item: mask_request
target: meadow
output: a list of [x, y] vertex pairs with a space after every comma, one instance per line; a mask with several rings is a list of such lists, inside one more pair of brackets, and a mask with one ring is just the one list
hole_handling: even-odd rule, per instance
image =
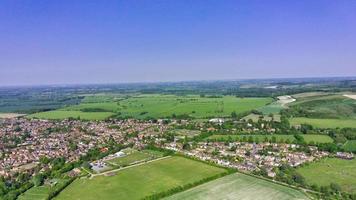
[[[195, 95], [178, 96], [174, 95], [140, 95], [113, 100], [111, 102], [104, 98], [85, 97], [82, 104], [66, 107], [59, 110], [34, 114], [29, 116], [30, 117], [53, 119], [60, 119], [79, 116], [84, 119], [96, 119], [100, 120], [109, 117], [114, 114], [118, 117], [128, 118], [129, 117], [140, 119], [155, 118], [169, 118], [174, 116], [178, 117], [181, 116], [200, 119], [201, 118], [224, 117], [230, 116], [232, 112], [241, 113], [260, 108], [273, 101], [273, 98], [238, 98], [234, 96], [208, 97], [202, 97]], [[106, 101], [101, 102], [103, 99]]]
[[38, 187], [33, 187], [28, 190], [23, 194], [18, 197], [18, 200], [47, 200], [50, 191], [50, 187], [48, 186], [42, 186]]
[[290, 121], [291, 125], [309, 124], [313, 126], [313, 127], [322, 128], [338, 128], [336, 127], [343, 128], [348, 128], [346, 127], [352, 128], [356, 128], [356, 119], [322, 119], [310, 118], [302, 117], [298, 117], [296, 118], [291, 118]]
[[300, 191], [284, 186], [272, 183], [268, 181], [246, 175], [238, 173], [229, 175], [182, 192], [163, 199], [166, 200], [230, 200], [243, 199], [266, 200], [272, 200], [276, 199], [280, 200], [305, 199], [309, 199], [305, 194]]
[[356, 152], [356, 140], [350, 140], [346, 142], [343, 147], [345, 151], [354, 152]]
[[58, 120], [72, 118], [76, 119], [89, 120], [103, 120], [110, 117], [111, 116], [115, 114], [111, 112], [86, 112], [78, 111], [54, 110], [56, 111], [41, 112], [26, 116], [28, 118], [48, 119]]
[[311, 185], [315, 184], [319, 186], [327, 186], [331, 184], [331, 183], [335, 183], [341, 186], [342, 190], [351, 193], [356, 193], [356, 159], [350, 160], [346, 160], [335, 158], [325, 158], [320, 161], [316, 162], [310, 164], [297, 169], [298, 172], [305, 178], [307, 183]]
[[[273, 137], [275, 138], [277, 143], [293, 142], [297, 139], [292, 135], [281, 135], [277, 134], [271, 135], [254, 135], [250, 134], [252, 135], [213, 135], [208, 137], [207, 139], [209, 140], [226, 141], [230, 140], [237, 141], [242, 141], [245, 139], [244, 138], [248, 140], [251, 136], [254, 142], [263, 142], [267, 140], [268, 141], [273, 142]], [[330, 143], [334, 142], [332, 138], [326, 135], [301, 135], [307, 143], [313, 142], [316, 143]]]
[[58, 200], [80, 200], [78, 199], [95, 200], [99, 199], [103, 200], [120, 199], [124, 200], [128, 199], [133, 200], [141, 199], [151, 195], [167, 191], [171, 189], [200, 181], [207, 178], [222, 174], [227, 172], [227, 170], [182, 157], [170, 157], [161, 160], [125, 169], [117, 172], [117, 174], [112, 176], [98, 176], [91, 179], [77, 179], [60, 193], [55, 199]]

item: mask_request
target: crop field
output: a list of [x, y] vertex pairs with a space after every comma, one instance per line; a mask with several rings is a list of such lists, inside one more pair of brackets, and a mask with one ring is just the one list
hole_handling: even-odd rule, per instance
[[356, 152], [356, 140], [350, 140], [346, 142], [343, 147], [344, 149], [345, 150], [351, 152]]
[[356, 159], [350, 160], [346, 160], [335, 158], [327, 158], [317, 162], [315, 162], [297, 169], [298, 172], [304, 176], [308, 184], [315, 184], [321, 186], [326, 186], [332, 184], [330, 183], [335, 183], [340, 185], [343, 191], [351, 193], [356, 193]]
[[50, 189], [50, 187], [46, 186], [43, 186], [39, 187], [32, 187], [32, 188], [28, 190], [23, 194], [18, 197], [18, 200], [46, 200], [48, 196]]
[[112, 165], [119, 166], [125, 166], [139, 162], [150, 160], [157, 158], [162, 156], [162, 155], [160, 156], [156, 153], [152, 154], [149, 152], [139, 151], [137, 151], [123, 157], [115, 158], [111, 160], [105, 161], [108, 163]]
[[[271, 102], [272, 102], [272, 98], [239, 98], [232, 96], [225, 96], [213, 98], [211, 97], [203, 97], [190, 95], [186, 96], [164, 95], [140, 95], [128, 98], [114, 99], [110, 102], [102, 97], [97, 99], [92, 97], [86, 97], [81, 104], [63, 108], [59, 110], [34, 114], [29, 116], [30, 117], [54, 119], [61, 119], [71, 117], [75, 118], [79, 116], [83, 119], [96, 119], [100, 120], [109, 117], [114, 114], [119, 117], [131, 117], [140, 119], [151, 118], [162, 118], [185, 115], [194, 118], [206, 118], [230, 116], [232, 112], [240, 113], [262, 107]], [[105, 102], [100, 102], [101, 99]]]
[[115, 113], [107, 112], [89, 112], [75, 111], [55, 110], [56, 111], [52, 111], [37, 113], [27, 116], [29, 118], [49, 119], [62, 119], [73, 118], [77, 119], [79, 118], [85, 120], [103, 120], [113, 115]]
[[296, 117], [298, 118], [294, 118], [290, 119], [291, 126], [292, 125], [309, 124], [315, 127], [320, 128], [337, 128], [337, 127], [341, 128], [345, 128], [347, 127], [352, 128], [356, 128], [356, 119], [318, 119], [314, 118]]
[[284, 186], [272, 183], [268, 181], [249, 176], [243, 174], [237, 173], [235, 174], [229, 175], [218, 179], [193, 188], [189, 190], [182, 192], [166, 198], [163, 200], [235, 200], [242, 199], [265, 200], [272, 200], [276, 199], [280, 200], [305, 199], [309, 199], [305, 194], [300, 191]]
[[91, 200], [95, 200], [99, 199], [104, 200], [119, 199], [126, 200], [137, 200], [157, 193], [164, 192], [177, 187], [182, 186], [196, 182], [206, 178], [221, 174], [226, 172], [226, 170], [221, 168], [215, 167], [196, 161], [181, 157], [170, 157], [161, 160], [130, 168], [117, 172], [117, 174], [112, 176], [98, 176], [91, 179], [77, 179], [60, 193], [55, 199], [58, 200], [77, 200], [82, 199]]

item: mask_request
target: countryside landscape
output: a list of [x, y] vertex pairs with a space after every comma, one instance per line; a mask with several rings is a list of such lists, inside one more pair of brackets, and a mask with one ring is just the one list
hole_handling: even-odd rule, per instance
[[1, 0], [0, 5], [0, 200], [356, 200], [356, 0], [300, 0], [296, 1], [274, 0], [148, 0], [144, 1], [124, 0], [26, 0]]

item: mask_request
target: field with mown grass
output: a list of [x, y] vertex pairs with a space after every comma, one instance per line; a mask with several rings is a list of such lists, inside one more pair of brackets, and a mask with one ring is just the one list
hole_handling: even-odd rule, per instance
[[[291, 143], [295, 142], [296, 139], [294, 135], [282, 135], [278, 134], [270, 135], [257, 135], [249, 134], [251, 135], [245, 134], [247, 135], [213, 135], [208, 137], [207, 140], [227, 141], [231, 140], [236, 141], [245, 141], [247, 142], [251, 137], [254, 143], [255, 142], [263, 142], [267, 141], [270, 142], [274, 142], [274, 140], [278, 143]], [[307, 143], [313, 142], [316, 143], [332, 143], [333, 139], [330, 137], [326, 135], [301, 135]]]
[[182, 192], [163, 199], [166, 200], [237, 200], [241, 199], [266, 200], [296, 200], [309, 199], [303, 192], [284, 186], [272, 183], [268, 181], [246, 175], [238, 173], [229, 175]]
[[356, 140], [350, 140], [346, 142], [343, 147], [344, 149], [345, 150], [351, 152], [356, 152]]
[[296, 118], [291, 118], [290, 121], [291, 125], [309, 124], [313, 126], [313, 127], [322, 128], [338, 128], [336, 127], [343, 128], [356, 128], [356, 119], [320, 119], [312, 118], [298, 117]]
[[182, 157], [170, 157], [142, 165], [129, 168], [116, 172], [118, 174], [111, 176], [98, 176], [91, 179], [77, 179], [59, 194], [55, 199], [58, 200], [95, 200], [99, 199], [104, 200], [109, 200], [114, 199], [121, 200], [138, 200], [154, 194], [164, 192], [177, 187], [180, 187], [200, 181], [207, 178], [222, 174], [227, 172], [227, 170]]
[[298, 168], [297, 171], [305, 178], [307, 183], [311, 185], [314, 184], [320, 186], [328, 186], [332, 183], [335, 183], [341, 186], [342, 190], [351, 193], [356, 193], [356, 159], [350, 160], [346, 160], [335, 158], [326, 158], [319, 161], [311, 163], [309, 165]]

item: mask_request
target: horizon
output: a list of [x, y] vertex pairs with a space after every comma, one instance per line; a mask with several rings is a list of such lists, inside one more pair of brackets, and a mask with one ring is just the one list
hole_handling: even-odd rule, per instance
[[24, 85], [0, 85], [0, 88], [27, 88], [50, 87], [70, 87], [75, 86], [106, 85], [123, 85], [128, 84], [126, 85], [143, 84], [159, 84], [174, 83], [172, 84], [181, 83], [206, 82], [216, 82], [223, 81], [221, 82], [243, 81], [267, 81], [290, 80], [299, 80], [306, 79], [306, 83], [307, 82], [311, 80], [316, 79], [315, 81], [324, 80], [334, 79], [335, 80], [349, 80], [351, 81], [356, 80], [356, 76], [321, 76], [317, 77], [296, 77], [266, 78], [251, 78], [229, 79], [213, 79], [207, 80], [209, 79], [201, 80], [188, 80], [166, 81], [161, 81], [131, 82], [119, 82], [97, 83], [69, 83], [47, 84]]
[[327, 0], [288, 2], [275, 0], [267, 3], [259, 1], [182, 1], [128, 2], [108, 1], [101, 3], [78, 1], [17, 2], [8, 0], [0, 6], [0, 62], [1, 73], [0, 86], [76, 85], [95, 84], [176, 82], [200, 80], [223, 80], [319, 77], [356, 77], [356, 58], [353, 54], [356, 50], [356, 2], [344, 0], [335, 2]]

